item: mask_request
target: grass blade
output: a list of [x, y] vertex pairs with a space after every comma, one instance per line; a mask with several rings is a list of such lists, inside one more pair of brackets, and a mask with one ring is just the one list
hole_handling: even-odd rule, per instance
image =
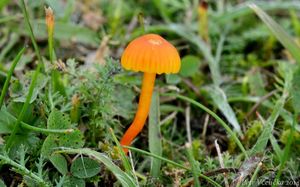
[[279, 115], [279, 113], [281, 109], [284, 105], [286, 97], [281, 97], [276, 103], [275, 107], [271, 115], [266, 122], [267, 123], [263, 126], [265, 127], [262, 132], [255, 144], [252, 148], [251, 150], [251, 154], [249, 155], [254, 155], [256, 154], [264, 151], [267, 145], [267, 143], [273, 131], [274, 125]]
[[18, 117], [17, 120], [14, 125], [14, 128], [9, 138], [8, 139], [7, 143], [5, 146], [6, 150], [8, 150], [11, 146], [14, 139], [19, 129], [20, 125], [30, 104], [31, 98], [33, 94], [33, 93], [37, 80], [42, 64], [40, 63], [39, 62], [37, 69], [36, 69], [34, 74], [33, 74], [31, 83], [29, 87], [29, 91], [24, 104]]
[[[149, 148], [150, 152], [159, 156], [162, 156], [162, 146], [160, 129], [159, 120], [160, 116], [159, 103], [159, 96], [157, 92], [154, 92], [152, 96], [151, 105], [149, 116]], [[158, 178], [160, 174], [161, 160], [153, 158], [151, 158], [151, 166], [150, 175], [154, 178]]]
[[283, 154], [283, 152], [279, 146], [279, 145], [276, 139], [273, 135], [271, 135], [270, 140], [272, 147], [278, 158], [281, 159]]
[[288, 50], [298, 63], [300, 63], [300, 48], [292, 38], [292, 37], [289, 36], [280, 25], [275, 22], [269, 15], [257, 6], [255, 4], [251, 3], [250, 5], [249, 3], [249, 7], [255, 11], [255, 12], [259, 17], [268, 27], [271, 31], [286, 49]]
[[25, 102], [18, 117], [13, 130], [10, 136], [7, 141], [7, 145], [6, 143], [5, 148], [7, 151], [11, 146], [16, 134], [19, 129], [20, 124], [23, 119], [28, 108], [30, 104], [31, 98], [33, 94], [36, 84], [38, 76], [43, 65], [43, 62], [33, 34], [29, 20], [28, 14], [26, 8], [26, 6], [24, 0], [22, 0], [22, 6], [23, 12], [25, 16], [25, 19], [31, 34], [31, 39], [32, 41], [38, 57], [39, 61], [38, 65], [33, 75], [32, 76], [32, 80], [30, 84], [28, 94], [26, 98]]
[[213, 87], [208, 87], [208, 90], [211, 96], [211, 97], [215, 104], [222, 113], [240, 136], [242, 136], [242, 132], [239, 124], [236, 118], [235, 114], [233, 110], [229, 104], [225, 93], [224, 92], [220, 87], [216, 86], [211, 86]]
[[11, 0], [2, 0], [0, 3], [0, 11], [1, 11], [3, 7], [7, 5], [10, 1]]
[[[138, 152], [142, 154], [156, 158], [161, 160], [162, 161], [166, 162], [182, 169], [184, 169], [190, 171], [191, 171], [191, 169], [186, 167], [186, 166], [180, 164], [173, 161], [160, 156], [154, 154], [137, 148], [127, 146], [123, 146], [125, 147], [132, 151]], [[198, 173], [198, 177], [202, 178], [206, 180], [213, 185], [219, 187], [221, 187], [221, 185], [220, 185], [213, 180], [206, 176], [200, 173]]]
[[129, 173], [131, 173], [132, 169], [129, 161], [127, 156], [125, 154], [122, 148], [122, 147], [116, 137], [113, 131], [113, 129], [110, 129], [110, 131], [112, 135], [114, 141], [117, 146], [118, 151], [120, 154], [122, 162], [126, 172]]
[[4, 101], [5, 96], [7, 93], [7, 92], [11, 78], [14, 70], [16, 66], [19, 61], [25, 50], [25, 47], [23, 47], [14, 59], [12, 64], [7, 74], [5, 82], [1, 93], [0, 100], [0, 108], [1, 108]]
[[187, 156], [191, 166], [194, 179], [194, 186], [196, 187], [200, 187], [200, 183], [198, 179], [198, 173], [200, 173], [199, 167], [198, 164], [195, 159], [193, 155], [193, 151], [191, 146], [188, 142], [186, 145]]
[[[213, 17], [217, 22], [226, 24], [229, 22], [239, 18], [244, 17], [244, 18], [250, 15], [252, 15], [252, 11], [246, 6], [250, 4], [249, 3], [245, 1], [245, 3], [239, 4], [235, 6], [230, 8], [225, 12], [222, 14], [212, 15]], [[298, 11], [300, 10], [300, 5], [298, 1], [271, 1], [273, 2], [257, 0], [256, 1], [252, 1], [260, 7], [265, 11], [270, 11], [275, 10], [284, 11], [292, 9], [294, 9]]]
[[278, 64], [281, 65], [283, 69], [284, 67], [283, 71], [285, 72], [284, 78], [285, 80], [284, 84], [283, 93], [281, 97], [277, 101], [272, 112], [270, 117], [267, 120], [263, 130], [261, 134], [253, 147], [252, 147], [250, 155], [254, 155], [258, 153], [264, 152], [264, 151], [271, 136], [274, 128], [275, 123], [283, 108], [290, 91], [293, 77], [293, 74], [291, 68], [289, 68], [287, 64]]
[[[5, 106], [3, 106], [0, 110], [0, 134], [8, 134], [12, 132], [14, 127], [13, 124], [15, 124], [16, 120], [17, 120], [15, 116], [8, 112]], [[49, 133], [60, 134], [68, 134], [74, 131], [73, 129], [49, 129], [33, 126], [21, 121], [20, 125], [21, 125], [22, 128], [33, 131], [38, 133], [51, 134]]]
[[257, 175], [262, 165], [262, 162], [259, 162], [254, 172], [254, 173], [251, 178], [247, 187], [251, 187], [252, 185], [252, 183], [253, 185], [257, 177]]
[[157, 159], [161, 159], [160, 160], [168, 163], [182, 169], [189, 170], [189, 168], [181, 164], [175, 162], [171, 160], [165, 158], [161, 156], [159, 156], [155, 154], [133, 147], [125, 146], [124, 147], [128, 148], [128, 149], [142, 154], [153, 157]]
[[21, 0], [21, 3], [23, 14], [25, 18], [26, 24], [28, 28], [30, 35], [31, 40], [36, 54], [40, 65], [41, 64], [42, 64], [42, 68], [44, 68], [44, 65], [42, 57], [38, 46], [36, 42], [32, 27], [30, 23], [28, 14], [24, 0]]
[[282, 157], [280, 159], [279, 171], [277, 173], [272, 186], [277, 186], [278, 182], [279, 184], [280, 178], [282, 173], [285, 168], [284, 167], [286, 163], [290, 157], [291, 154], [290, 153], [291, 149], [294, 139], [295, 126], [297, 122], [297, 115], [295, 115], [295, 117], [292, 128], [290, 130], [290, 134], [289, 134], [287, 142], [283, 151]]
[[[14, 47], [17, 43], [20, 38], [19, 37], [17, 34], [13, 33], [10, 37], [10, 39], [6, 45], [2, 47], [1, 46], [0, 58], [0, 62], [2, 67], [4, 63], [3, 62], [3, 61], [8, 53], [12, 50], [13, 50]], [[2, 37], [5, 38], [5, 36], [1, 36], [2, 39]]]
[[163, 1], [159, 0], [153, 0], [153, 3], [159, 11], [160, 14], [164, 21], [168, 23], [171, 22], [171, 21], [168, 14], [168, 10], [166, 6], [165, 6]]
[[135, 179], [130, 176], [126, 173], [121, 170], [118, 166], [113, 163], [111, 159], [110, 159], [105, 155], [96, 151], [86, 148], [82, 148], [84, 149], [69, 149], [58, 151], [56, 152], [59, 153], [78, 154], [82, 154], [90, 157], [103, 164], [113, 173], [123, 186], [134, 187], [138, 185], [135, 183]]
[[175, 94], [164, 94], [164, 95], [178, 98], [179, 99], [186, 101], [194, 105], [203, 110], [209, 114], [218, 121], [221, 125], [234, 140], [235, 142], [243, 153], [246, 158], [248, 158], [248, 155], [244, 147], [236, 135], [231, 129], [219, 116], [209, 109], [200, 103], [192, 99], [181, 95]]

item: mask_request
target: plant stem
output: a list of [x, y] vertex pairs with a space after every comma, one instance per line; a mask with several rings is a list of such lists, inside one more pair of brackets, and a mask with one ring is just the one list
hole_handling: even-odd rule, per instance
[[194, 186], [196, 187], [200, 187], [200, 183], [198, 179], [198, 173], [200, 173], [199, 170], [197, 163], [193, 155], [193, 151], [190, 143], [186, 143], [186, 148], [187, 156], [191, 166], [191, 170], [194, 178]]
[[4, 101], [5, 96], [7, 93], [7, 92], [11, 78], [14, 70], [21, 57], [25, 50], [25, 47], [23, 47], [14, 59], [12, 64], [10, 68], [8, 73], [7, 74], [5, 82], [1, 93], [0, 100], [0, 108], [1, 108]]
[[53, 64], [53, 37], [50, 38], [52, 39], [48, 38], [49, 52], [50, 63]]
[[12, 166], [21, 172], [25, 174], [36, 181], [42, 186], [44, 187], [48, 187], [49, 186], [43, 179], [36, 175], [32, 172], [30, 171], [25, 167], [21, 165], [7, 157], [2, 155], [0, 155], [0, 160], [2, 160], [7, 164], [11, 165]]
[[2, 24], [10, 21], [14, 21], [22, 18], [23, 16], [18, 14], [16, 15], [8, 15], [2, 18], [0, 18], [0, 24]]
[[116, 137], [114, 133], [112, 128], [109, 129], [111, 134], [114, 141], [117, 146], [118, 151], [120, 154], [121, 160], [125, 169], [126, 172], [129, 173], [131, 172], [133, 168], [132, 168], [130, 163], [125, 153], [122, 148], [121, 144], [120, 143]]
[[30, 35], [31, 40], [36, 54], [39, 62], [40, 63], [42, 64], [42, 68], [44, 69], [44, 65], [43, 60], [41, 56], [40, 51], [36, 42], [32, 27], [29, 21], [29, 17], [28, 14], [24, 0], [21, 0], [21, 4], [24, 17], [28, 27]]
[[247, 187], [255, 186], [253, 184], [260, 169], [262, 165], [262, 164], [260, 161], [258, 165], [256, 168], [252, 177], [251, 178]]
[[22, 0], [22, 7], [23, 13], [25, 17], [26, 22], [30, 31], [30, 33], [31, 39], [35, 49], [36, 53], [38, 57], [39, 61], [38, 65], [32, 77], [32, 79], [31, 83], [29, 87], [28, 95], [27, 96], [24, 104], [18, 117], [13, 130], [11, 134], [8, 139], [6, 146], [5, 144], [5, 149], [8, 150], [11, 146], [14, 139], [20, 127], [20, 124], [30, 104], [31, 98], [33, 94], [34, 89], [36, 85], [37, 79], [40, 71], [43, 66], [43, 62], [33, 34], [32, 29], [30, 24], [28, 15], [25, 4], [24, 0]]
[[23, 128], [37, 132], [48, 134], [50, 133], [61, 134], [66, 134], [70, 133], [74, 131], [73, 129], [48, 129], [36, 127], [23, 122], [21, 122], [21, 127]]
[[53, 44], [53, 27], [52, 30], [51, 29], [50, 31], [48, 27], [48, 44], [49, 56], [50, 62], [53, 66], [54, 63], [53, 58], [54, 49]]
[[42, 64], [40, 63], [39, 62], [37, 69], [36, 69], [34, 74], [33, 74], [31, 83], [29, 89], [29, 91], [24, 104], [18, 117], [16, 122], [15, 123], [14, 128], [7, 142], [6, 146], [5, 147], [7, 151], [8, 149], [12, 145], [12, 141], [13, 141], [15, 136], [19, 129], [21, 121], [22, 121], [25, 114], [30, 104], [31, 98], [33, 94], [33, 93], [37, 80]]
[[144, 17], [143, 11], [142, 13], [141, 11], [138, 15], [138, 21], [142, 30], [143, 35], [145, 32]]
[[294, 137], [295, 127], [297, 123], [297, 115], [295, 112], [293, 123], [291, 128], [290, 131], [287, 142], [284, 149], [282, 157], [280, 159], [279, 171], [277, 173], [273, 183], [272, 187], [276, 187], [279, 184], [281, 175], [284, 169], [284, 167], [286, 163], [290, 157], [290, 153], [292, 144], [294, 141]]
[[177, 163], [173, 161], [157, 155], [143, 150], [133, 147], [127, 146], [122, 146], [128, 148], [130, 150], [144, 154], [148, 156], [150, 156], [161, 160], [177, 167], [182, 169], [189, 170], [189, 168], [183, 165]]

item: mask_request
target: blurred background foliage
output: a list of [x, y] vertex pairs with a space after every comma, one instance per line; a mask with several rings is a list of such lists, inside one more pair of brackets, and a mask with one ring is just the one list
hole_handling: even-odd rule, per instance
[[[247, 187], [250, 180], [271, 181], [275, 179], [299, 181], [300, 170], [299, 153], [300, 130], [299, 121], [299, 60], [293, 51], [298, 51], [300, 28], [299, 15], [300, 3], [296, 1], [273, 0], [253, 1], [260, 8], [268, 13], [270, 18], [255, 8], [263, 23], [248, 5], [250, 1], [232, 0], [207, 1], [189, 0], [93, 0], [76, 1], [72, 0], [26, 0], [26, 5], [35, 38], [41, 53], [45, 67], [38, 77], [29, 106], [22, 121], [34, 127], [50, 129], [74, 129], [70, 134], [46, 134], [26, 129], [22, 129], [17, 132], [9, 153], [3, 152], [1, 158], [0, 176], [7, 185], [24, 183], [28, 186], [40, 184], [62, 186], [106, 186], [130, 184], [134, 185], [167, 186], [216, 185], [196, 173], [204, 174], [222, 186], [237, 186], [241, 184]], [[132, 151], [131, 163], [135, 169], [126, 166], [126, 159], [121, 157], [110, 130], [119, 138], [130, 124], [136, 109], [141, 81], [141, 73], [135, 73], [123, 70], [119, 62], [120, 57], [128, 42], [146, 32], [160, 34], [174, 45], [178, 50], [182, 59], [182, 67], [178, 74], [158, 76], [156, 83], [156, 92], [149, 119], [149, 124], [137, 138], [133, 146], [143, 150], [150, 150], [150, 157], [140, 151]], [[22, 11], [21, 2], [13, 0], [1, 0], [0, 5], [0, 87], [2, 91], [7, 74], [18, 52], [25, 45], [26, 49], [15, 69], [5, 99], [5, 103], [0, 112], [0, 125], [1, 143], [3, 147], [13, 131], [14, 124], [28, 95], [30, 83], [38, 61]], [[230, 127], [247, 151], [249, 158], [240, 150], [237, 140], [225, 129], [220, 126], [220, 121], [201, 110], [191, 102], [167, 95], [169, 93], [176, 93], [187, 97], [206, 106]], [[45, 22], [45, 6], [52, 8], [55, 16], [54, 39], [55, 62], [51, 64], [49, 57], [47, 28]], [[59, 147], [90, 148], [102, 154], [83, 149], [84, 158], [80, 151], [70, 151], [71, 155], [53, 153]], [[58, 76], [61, 83], [59, 88], [52, 85], [53, 78], [50, 74], [54, 70], [58, 70]], [[153, 154], [169, 160], [158, 164]], [[170, 164], [170, 160], [180, 164], [181, 168]], [[222, 153], [221, 160], [217, 150], [217, 146]], [[8, 172], [9, 164], [15, 169]], [[124, 182], [117, 176], [124, 176]], [[272, 22], [272, 17], [280, 28]], [[154, 131], [147, 129], [157, 127]], [[95, 160], [103, 164], [95, 164]], [[224, 167], [229, 170], [219, 170]]]

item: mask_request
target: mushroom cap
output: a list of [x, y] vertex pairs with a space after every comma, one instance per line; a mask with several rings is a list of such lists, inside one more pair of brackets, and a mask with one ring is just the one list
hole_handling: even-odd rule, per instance
[[169, 74], [170, 73], [177, 73], [180, 69], [181, 63], [179, 54], [175, 47], [159, 35], [155, 34], [147, 34], [132, 40], [134, 41], [130, 42], [124, 51], [121, 58], [121, 63], [124, 68], [128, 70], [145, 72], [150, 73], [155, 73], [160, 74], [165, 73]]

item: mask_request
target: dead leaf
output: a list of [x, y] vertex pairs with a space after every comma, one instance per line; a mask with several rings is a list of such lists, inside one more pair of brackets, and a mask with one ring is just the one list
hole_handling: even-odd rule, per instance
[[256, 155], [251, 157], [243, 163], [239, 169], [239, 170], [233, 181], [230, 186], [231, 187], [235, 187], [242, 183], [246, 178], [247, 177], [251, 175], [255, 170], [258, 165], [262, 160], [262, 156], [260, 156]]

